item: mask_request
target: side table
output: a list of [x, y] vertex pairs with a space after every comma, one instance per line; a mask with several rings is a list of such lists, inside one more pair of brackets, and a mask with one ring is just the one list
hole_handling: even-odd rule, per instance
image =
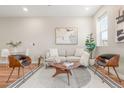
[[39, 58], [38, 56], [38, 65], [39, 67], [42, 63], [43, 64], [44, 59], [41, 55]]

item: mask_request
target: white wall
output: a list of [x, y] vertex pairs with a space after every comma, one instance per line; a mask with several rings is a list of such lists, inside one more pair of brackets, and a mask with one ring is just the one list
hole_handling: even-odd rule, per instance
[[[98, 54], [101, 53], [105, 52], [103, 53], [108, 52], [113, 52], [122, 54], [123, 57], [124, 55], [124, 50], [123, 52], [124, 48], [124, 43], [116, 43], [115, 41], [116, 27], [117, 26], [116, 23], [116, 17], [118, 16], [118, 12], [120, 8], [121, 7], [123, 6], [105, 6], [103, 7], [98, 11], [94, 17], [94, 22], [96, 22], [97, 18], [101, 16], [104, 12], [107, 12], [108, 18], [108, 46], [101, 46], [97, 47], [97, 52]], [[96, 27], [94, 31], [95, 36], [96, 34]], [[95, 27], [97, 26], [95, 25], [94, 25]]]
[[[103, 7], [95, 14], [94, 19], [94, 27], [95, 27], [97, 26], [95, 25], [96, 23], [97, 18], [101, 16], [102, 14], [106, 12], [108, 16], [108, 46], [101, 46], [97, 47], [96, 51], [96, 55], [102, 54], [105, 53], [117, 53], [121, 55], [120, 64], [121, 64], [119, 68], [122, 69], [123, 69], [124, 63], [124, 43], [116, 43], [115, 41], [116, 27], [117, 26], [116, 23], [116, 17], [118, 16], [118, 12], [120, 8], [124, 7], [124, 6], [105, 6]], [[94, 33], [96, 36], [96, 28], [95, 28]], [[121, 69], [120, 71], [122, 71]], [[124, 25], [124, 22], [123, 23]]]
[[[20, 50], [24, 50], [27, 48], [29, 48], [32, 52], [33, 56], [37, 57], [39, 54], [44, 55], [49, 48], [51, 48], [56, 47], [60, 49], [64, 49], [68, 51], [68, 54], [72, 54], [74, 50], [77, 46], [83, 46], [85, 41], [86, 35], [91, 32], [93, 28], [92, 27], [92, 21], [93, 23], [92, 17], [37, 17], [33, 18], [0, 18], [0, 49], [7, 48], [9, 47], [5, 44], [8, 42], [13, 41], [22, 41], [22, 45], [17, 49]], [[58, 27], [77, 27], [78, 29], [78, 45], [56, 45], [55, 42], [55, 28]], [[31, 45], [34, 43], [35, 43], [35, 46]]]

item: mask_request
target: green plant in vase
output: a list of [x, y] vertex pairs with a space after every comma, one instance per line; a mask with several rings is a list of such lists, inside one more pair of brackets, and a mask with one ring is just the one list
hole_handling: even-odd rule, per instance
[[94, 38], [91, 36], [94, 34], [90, 33], [92, 34], [89, 34], [85, 42], [86, 49], [87, 49], [90, 54], [90, 59], [92, 59], [92, 55], [94, 48], [95, 50], [96, 44]]

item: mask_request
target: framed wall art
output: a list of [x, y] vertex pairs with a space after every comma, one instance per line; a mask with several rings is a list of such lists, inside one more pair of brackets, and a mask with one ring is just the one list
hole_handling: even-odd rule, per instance
[[124, 29], [119, 29], [118, 31], [117, 29], [116, 36], [116, 42], [124, 42]]
[[69, 45], [79, 44], [78, 43], [78, 31], [76, 27], [57, 27], [55, 30], [56, 39], [55, 37], [56, 41], [55, 39], [56, 43], [56, 44]]
[[116, 19], [116, 40], [117, 44], [119, 42], [124, 42], [124, 9], [122, 7], [119, 11], [119, 14], [117, 18]]

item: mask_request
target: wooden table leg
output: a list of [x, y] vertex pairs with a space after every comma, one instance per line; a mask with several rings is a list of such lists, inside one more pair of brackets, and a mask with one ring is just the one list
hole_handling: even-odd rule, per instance
[[69, 75], [70, 71], [67, 71], [67, 73], [68, 85], [70, 85]]
[[70, 70], [69, 72], [72, 77], [72, 74]]
[[54, 77], [59, 74], [63, 73], [67, 73], [66, 72], [65, 70], [58, 69], [60, 68], [55, 68], [56, 70], [55, 74], [51, 77]]
[[54, 77], [59, 74], [57, 73], [56, 73], [51, 77]]
[[68, 85], [70, 85], [70, 82], [69, 75], [73, 75], [72, 74], [70, 70], [64, 70], [57, 68], [55, 68], [56, 70], [55, 74], [51, 77], [54, 77], [59, 74], [63, 73], [67, 74]]

